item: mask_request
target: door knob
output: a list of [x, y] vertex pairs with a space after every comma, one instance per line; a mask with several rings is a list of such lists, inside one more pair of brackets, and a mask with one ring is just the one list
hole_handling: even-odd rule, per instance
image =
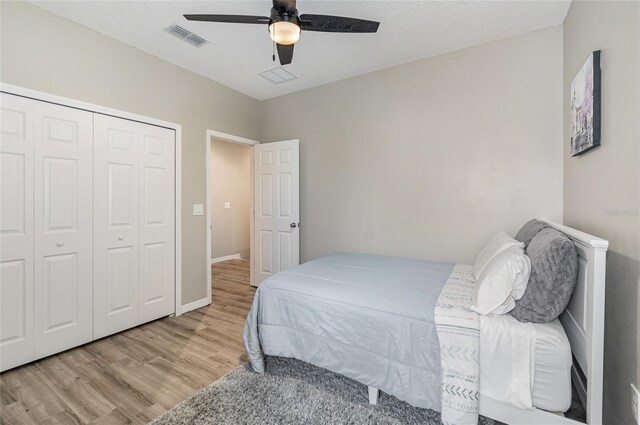
[[64, 242], [60, 241], [56, 243], [57, 247], [61, 247], [64, 246]]
[[118, 238], [118, 240], [122, 241], [124, 238], [124, 236], [123, 235], [119, 235]]
[[295, 223], [291, 223], [290, 226], [292, 228], [296, 228], [297, 226], [298, 225], [294, 222]]

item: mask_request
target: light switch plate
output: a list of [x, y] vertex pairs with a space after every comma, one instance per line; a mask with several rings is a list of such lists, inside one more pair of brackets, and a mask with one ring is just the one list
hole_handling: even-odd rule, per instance
[[204, 215], [204, 208], [203, 204], [193, 204], [193, 215], [196, 216], [200, 216]]
[[227, 209], [231, 209], [231, 203], [229, 202], [225, 202], [224, 204], [224, 208]]

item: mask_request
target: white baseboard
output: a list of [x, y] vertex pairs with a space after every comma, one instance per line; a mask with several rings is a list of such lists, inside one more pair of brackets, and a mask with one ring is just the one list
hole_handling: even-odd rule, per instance
[[210, 261], [210, 264], [212, 264], [229, 260], [237, 259], [241, 259], [241, 257], [239, 253], [234, 254], [230, 255], [214, 258], [213, 257]]
[[180, 315], [196, 309], [201, 308], [210, 304], [212, 300], [206, 297], [205, 298], [186, 304], [181, 306], [180, 311], [175, 315]]

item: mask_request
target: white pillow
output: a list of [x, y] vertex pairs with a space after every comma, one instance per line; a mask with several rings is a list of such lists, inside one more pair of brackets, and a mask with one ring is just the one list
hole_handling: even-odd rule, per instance
[[473, 267], [473, 271], [477, 281], [478, 280], [483, 270], [492, 259], [498, 254], [508, 248], [514, 246], [524, 247], [523, 243], [516, 240], [509, 235], [505, 231], [500, 231], [487, 243], [477, 256]]
[[530, 260], [521, 247], [513, 246], [504, 250], [493, 258], [484, 269], [477, 280], [473, 295], [473, 302], [471, 309], [483, 315], [491, 314], [506, 314], [515, 307], [515, 300], [522, 297], [526, 289], [531, 270], [531, 264]]

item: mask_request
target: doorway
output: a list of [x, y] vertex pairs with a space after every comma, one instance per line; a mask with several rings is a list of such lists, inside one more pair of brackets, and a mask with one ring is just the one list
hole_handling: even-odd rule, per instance
[[215, 276], [212, 276], [212, 271], [216, 266], [218, 270], [227, 266], [250, 270], [249, 285], [252, 281], [253, 271], [252, 263], [253, 227], [251, 216], [253, 208], [253, 195], [252, 172], [253, 146], [259, 142], [214, 131], [208, 131], [207, 138], [207, 255], [209, 261], [207, 274], [208, 278], [208, 295], [210, 299], [212, 285], [216, 285]]

